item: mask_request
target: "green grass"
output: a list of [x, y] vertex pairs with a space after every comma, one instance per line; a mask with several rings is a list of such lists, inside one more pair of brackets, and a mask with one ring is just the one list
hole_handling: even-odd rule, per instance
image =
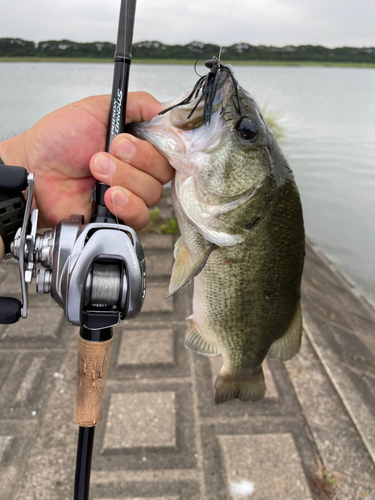
[[336, 482], [336, 479], [332, 473], [326, 470], [323, 471], [323, 476], [324, 478], [330, 486], [335, 486]]
[[[375, 63], [344, 63], [326, 62], [304, 61], [297, 62], [291, 61], [231, 61], [230, 63], [234, 66], [276, 66], [299, 67], [311, 66], [312, 67], [330, 67], [353, 68], [375, 68]], [[38, 62], [83, 63], [113, 63], [113, 59], [85, 58], [68, 58], [56, 57], [52, 58], [46, 57], [0, 57], [0, 62]], [[180, 65], [194, 65], [195, 60], [161, 59], [133, 59], [133, 63], [138, 64], [151, 64]]]
[[139, 232], [151, 232], [159, 234], [177, 234], [179, 230], [177, 219], [176, 217], [171, 217], [169, 220], [163, 221], [161, 216], [160, 209], [156, 207], [150, 210], [150, 214], [151, 218], [149, 223], [147, 227]]

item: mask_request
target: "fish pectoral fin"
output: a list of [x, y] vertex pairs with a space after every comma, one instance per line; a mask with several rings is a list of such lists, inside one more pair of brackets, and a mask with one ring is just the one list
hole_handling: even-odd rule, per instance
[[226, 402], [234, 399], [238, 399], [242, 401], [253, 402], [261, 400], [265, 396], [266, 388], [263, 371], [261, 366], [256, 369], [243, 368], [239, 368], [233, 373], [229, 372], [223, 367], [215, 383], [215, 402], [218, 404]]
[[214, 249], [218, 248], [217, 244], [212, 243], [204, 250], [196, 262], [193, 262], [190, 252], [184, 244], [181, 237], [175, 244], [175, 260], [169, 287], [169, 294], [166, 298], [170, 297], [186, 285], [196, 276], [202, 271], [210, 255]]
[[301, 344], [302, 330], [302, 314], [301, 307], [300, 303], [298, 303], [293, 317], [288, 329], [283, 335], [283, 336], [274, 342], [271, 346], [268, 352], [268, 356], [272, 359], [279, 357], [285, 361], [290, 360], [295, 354], [299, 352]]
[[175, 244], [174, 249], [174, 255], [175, 261], [173, 266], [171, 278], [169, 286], [169, 294], [167, 298], [173, 295], [176, 291], [182, 287], [181, 283], [183, 284], [186, 278], [190, 273], [193, 263], [191, 255], [184, 243], [182, 237], [180, 237]]
[[187, 249], [183, 241], [183, 237], [179, 237], [174, 246], [174, 255], [173, 253], [174, 259], [177, 259], [181, 253], [185, 250], [187, 251]]
[[185, 347], [200, 354], [208, 356], [216, 356], [220, 355], [220, 352], [216, 346], [208, 342], [202, 335], [197, 328], [194, 323], [192, 327], [187, 333], [185, 339]]

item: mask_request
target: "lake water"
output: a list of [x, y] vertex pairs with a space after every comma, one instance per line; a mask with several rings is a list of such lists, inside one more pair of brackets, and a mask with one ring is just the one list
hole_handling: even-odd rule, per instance
[[[267, 105], [268, 109], [280, 113], [286, 136], [281, 144], [295, 174], [302, 198], [307, 233], [338, 267], [348, 274], [371, 299], [375, 300], [375, 126], [375, 69], [322, 68], [316, 67], [235, 67], [235, 74], [241, 85], [251, 92], [261, 106]], [[50, 111], [71, 102], [94, 94], [109, 93], [112, 85], [112, 64], [44, 63], [0, 63], [0, 138], [25, 130]], [[139, 65], [134, 64], [131, 71], [130, 90], [146, 90], [162, 101], [177, 97], [184, 88], [190, 88], [198, 79], [191, 66]]]

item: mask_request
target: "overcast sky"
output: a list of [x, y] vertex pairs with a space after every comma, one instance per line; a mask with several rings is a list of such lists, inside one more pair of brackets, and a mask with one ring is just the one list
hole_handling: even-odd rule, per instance
[[[256, 45], [260, 44], [282, 46], [290, 44], [318, 44], [331, 47], [344, 46], [375, 46], [375, 0], [235, 0], [234, 6], [225, 29], [226, 20], [233, 0], [138, 0], [134, 41], [156, 40], [169, 44], [185, 44], [195, 40], [205, 42], [228, 45], [238, 42], [245, 42]], [[115, 42], [120, 0], [0, 0], [0, 37], [18, 37], [35, 41], [64, 38], [76, 41], [108, 41]]]

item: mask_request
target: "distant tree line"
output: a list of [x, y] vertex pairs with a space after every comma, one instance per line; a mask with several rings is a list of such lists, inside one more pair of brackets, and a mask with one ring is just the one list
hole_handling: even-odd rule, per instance
[[[309, 45], [277, 47], [261, 45], [255, 46], [245, 43], [238, 43], [222, 49], [222, 61], [301, 61], [363, 63], [375, 63], [375, 47], [364, 48], [344, 47], [331, 49], [326, 47]], [[113, 58], [115, 45], [108, 42], [81, 43], [67, 40], [49, 40], [36, 43], [18, 38], [0, 38], [0, 57], [31, 57], [104, 58]], [[189, 59], [208, 58], [219, 54], [219, 46], [212, 44], [206, 44], [199, 42], [193, 42], [186, 45], [168, 45], [155, 41], [146, 41], [133, 44], [133, 57], [139, 59]]]

